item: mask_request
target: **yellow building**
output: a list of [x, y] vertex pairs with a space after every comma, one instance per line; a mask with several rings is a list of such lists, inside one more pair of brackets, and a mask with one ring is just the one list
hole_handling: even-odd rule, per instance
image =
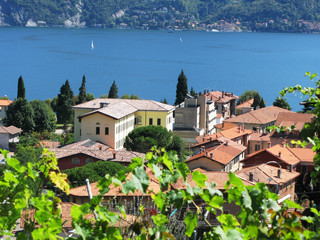
[[120, 99], [107, 99], [101, 98], [77, 105], [73, 107], [74, 113], [74, 137], [75, 141], [79, 141], [89, 139], [102, 142], [117, 150], [122, 148], [126, 137], [133, 129], [141, 126], [156, 125], [164, 127], [171, 131], [173, 128], [173, 116], [174, 106], [150, 100]]

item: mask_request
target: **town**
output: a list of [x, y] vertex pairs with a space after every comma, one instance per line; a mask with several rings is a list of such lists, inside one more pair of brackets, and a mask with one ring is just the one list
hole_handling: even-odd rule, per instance
[[[245, 219], [241, 209], [244, 205], [266, 223], [265, 229], [273, 220], [271, 211], [285, 210], [290, 219], [299, 216], [310, 217], [310, 208], [317, 209], [320, 197], [317, 185], [313, 187], [312, 174], [315, 168], [313, 142], [305, 143], [306, 136], [312, 138], [314, 134], [309, 128], [318, 116], [309, 109], [315, 108], [311, 102], [304, 102], [306, 112], [293, 112], [284, 99], [279, 96], [271, 106], [265, 106], [265, 102], [258, 92], [249, 90], [239, 97], [228, 91], [207, 90], [197, 93], [188, 90], [185, 76], [182, 70], [178, 78], [176, 103], [170, 106], [165, 99], [160, 102], [151, 99], [145, 100], [133, 95], [119, 98], [116, 83], [112, 84], [108, 95], [96, 98], [85, 91], [85, 75], [75, 101], [67, 80], [57, 97], [48, 104], [37, 100], [27, 102], [22, 76], [18, 79], [18, 96], [13, 101], [4, 96], [0, 101], [0, 148], [5, 150], [1, 156], [0, 175], [0, 187], [8, 183], [17, 184], [17, 180], [9, 180], [9, 165], [18, 171], [18, 164], [9, 159], [18, 159], [24, 172], [28, 172], [33, 180], [45, 177], [32, 172], [31, 165], [40, 163], [39, 159], [51, 158], [49, 152], [53, 153], [59, 169], [53, 168], [54, 175], [67, 174], [70, 190], [61, 183], [54, 187], [52, 183], [44, 181], [42, 186], [34, 185], [33, 190], [42, 192], [44, 201], [47, 190], [55, 193], [46, 194], [48, 199], [59, 199], [63, 231], [59, 235], [63, 237], [84, 236], [78, 228], [95, 220], [97, 228], [103, 212], [96, 201], [100, 199], [101, 205], [110, 211], [105, 216], [109, 225], [117, 227], [125, 240], [140, 235], [145, 225], [150, 227], [151, 221], [158, 227], [166, 223], [172, 237], [176, 239], [210, 239], [207, 234], [216, 226], [224, 226], [221, 216], [233, 216], [234, 226], [239, 226], [237, 219]], [[8, 229], [7, 235], [27, 234], [29, 224], [36, 229], [42, 229], [39, 212], [43, 211], [35, 203], [33, 210], [27, 210], [27, 206], [19, 202], [21, 212], [16, 221], [10, 223], [15, 229]], [[271, 214], [263, 220], [263, 213], [254, 213], [254, 200], [259, 194], [248, 191], [255, 186], [262, 189], [266, 185], [267, 196], [265, 215]], [[232, 176], [242, 181], [240, 195], [247, 191], [242, 204], [230, 201], [238, 194], [232, 187]], [[14, 197], [3, 192], [0, 205], [4, 206]], [[309, 230], [309, 224], [304, 224], [299, 231]], [[163, 240], [165, 230], [156, 228]], [[116, 239], [117, 233], [113, 232], [107, 239]], [[284, 233], [279, 230], [279, 234], [296, 234], [293, 230]], [[55, 160], [45, 160], [48, 168]], [[123, 214], [114, 220], [114, 212]], [[275, 200], [271, 208], [271, 195]], [[166, 216], [164, 220], [154, 216]], [[247, 219], [248, 226], [253, 223]], [[89, 209], [89, 203], [94, 207]]]

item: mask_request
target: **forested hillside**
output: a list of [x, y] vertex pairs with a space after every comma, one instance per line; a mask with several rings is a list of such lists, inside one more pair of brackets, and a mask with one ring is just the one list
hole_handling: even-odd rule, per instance
[[296, 32], [305, 31], [319, 31], [318, 22], [320, 22], [320, 0], [0, 0], [0, 25], [37, 26], [48, 26], [105, 27], [134, 28], [161, 29], [169, 28], [184, 29], [216, 29], [222, 30], [275, 31], [292, 31]]

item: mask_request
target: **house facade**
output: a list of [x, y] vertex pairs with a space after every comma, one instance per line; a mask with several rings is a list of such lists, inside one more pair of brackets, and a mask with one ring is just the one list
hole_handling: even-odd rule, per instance
[[4, 127], [5, 126], [0, 126], [0, 147], [1, 149], [5, 149], [9, 150], [9, 143], [12, 142], [18, 142], [18, 139], [22, 131], [21, 129], [14, 126]]
[[173, 115], [174, 107], [169, 105], [149, 100], [117, 99], [96, 99], [85, 103], [77, 105], [73, 107], [74, 113], [74, 135], [75, 141], [90, 139], [104, 143], [117, 150], [122, 148], [126, 137], [134, 128], [151, 125], [156, 125], [164, 127], [169, 130], [173, 130]]

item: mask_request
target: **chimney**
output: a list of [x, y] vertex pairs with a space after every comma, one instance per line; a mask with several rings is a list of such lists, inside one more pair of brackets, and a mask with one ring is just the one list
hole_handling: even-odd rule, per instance
[[228, 139], [225, 143], [225, 144], [227, 147], [229, 143]]
[[210, 153], [210, 158], [214, 159], [213, 158], [213, 153]]
[[285, 138], [281, 144], [281, 147], [286, 147], [286, 141]]
[[116, 153], [117, 152], [113, 151], [113, 159], [116, 159]]
[[102, 146], [99, 146], [99, 150], [101, 151], [102, 150]]
[[210, 137], [210, 143], [212, 141], [212, 137]]
[[253, 173], [251, 172], [249, 172], [249, 181], [253, 181]]
[[206, 152], [206, 156], [208, 157], [208, 152]]
[[224, 122], [222, 122], [222, 128], [224, 128]]
[[290, 172], [293, 172], [293, 165], [290, 165]]
[[282, 156], [281, 152], [282, 151], [279, 151], [278, 155], [281, 159], [281, 154]]
[[277, 172], [277, 178], [281, 178], [281, 169], [278, 169]]
[[260, 127], [257, 127], [257, 131], [259, 134], [260, 130]]
[[271, 146], [271, 142], [269, 140], [268, 144], [268, 148], [272, 147]]

